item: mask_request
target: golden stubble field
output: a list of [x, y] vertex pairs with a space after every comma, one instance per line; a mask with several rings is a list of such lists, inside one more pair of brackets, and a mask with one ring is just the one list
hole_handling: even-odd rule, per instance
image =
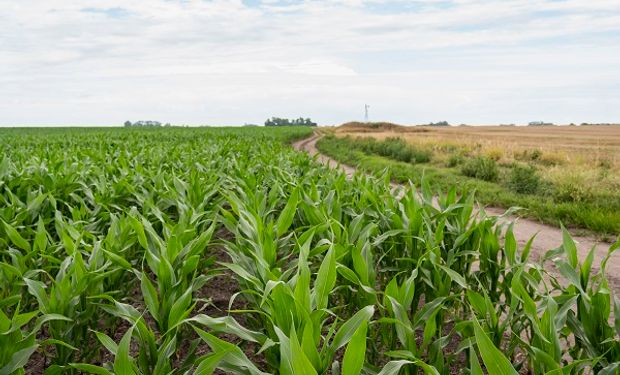
[[620, 125], [548, 126], [452, 126], [448, 127], [414, 126], [401, 126], [386, 124], [371, 126], [353, 123], [336, 128], [335, 133], [340, 136], [369, 137], [380, 139], [392, 137], [401, 137], [416, 146], [432, 150], [434, 163], [440, 164], [455, 153], [486, 156], [496, 160], [500, 163], [524, 162], [535, 164], [549, 180], [561, 183], [578, 184], [589, 190], [613, 192], [620, 194]]
[[620, 126], [607, 126], [590, 125], [586, 126], [466, 126], [435, 127], [427, 126], [376, 128], [378, 129], [343, 126], [337, 129], [336, 133], [354, 136], [371, 136], [378, 139], [398, 136], [406, 139], [413, 144], [425, 144], [431, 146], [435, 144], [452, 144], [469, 148], [480, 148], [485, 151], [496, 147], [502, 149], [507, 157], [511, 152], [537, 149], [546, 154], [556, 153], [570, 163], [597, 162], [604, 160], [616, 165], [620, 160]]

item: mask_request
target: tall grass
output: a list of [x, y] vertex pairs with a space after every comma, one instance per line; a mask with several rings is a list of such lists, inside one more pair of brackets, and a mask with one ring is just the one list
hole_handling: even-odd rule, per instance
[[478, 200], [483, 204], [508, 208], [514, 206], [526, 208], [521, 214], [555, 225], [563, 224], [599, 233], [604, 237], [615, 238], [620, 231], [620, 198], [613, 183], [597, 181], [598, 185], [604, 187], [596, 191], [586, 182], [599, 178], [597, 172], [585, 174], [577, 173], [562, 174], [561, 170], [553, 170], [541, 171], [538, 167], [526, 164], [502, 163], [483, 157], [471, 158], [455, 152], [447, 161], [447, 165], [437, 162], [416, 164], [400, 162], [391, 158], [366, 153], [355, 146], [357, 139], [326, 136], [319, 141], [317, 146], [324, 153], [341, 162], [360, 167], [366, 171], [381, 173], [387, 169], [395, 180], [404, 183], [412, 181], [419, 184], [424, 177], [432, 186], [445, 190], [458, 185], [462, 191], [476, 191]]

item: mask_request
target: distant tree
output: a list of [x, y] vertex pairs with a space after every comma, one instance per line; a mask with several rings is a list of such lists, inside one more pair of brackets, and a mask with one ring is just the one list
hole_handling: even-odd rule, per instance
[[300, 118], [291, 120], [277, 117], [273, 117], [265, 121], [265, 126], [317, 126], [317, 123], [312, 122], [310, 118], [305, 119], [301, 117]]
[[[133, 123], [129, 122], [131, 121], [126, 121], [124, 124], [125, 127], [161, 127], [162, 123], [158, 121], [146, 121], [140, 120], [142, 121], [137, 121]], [[165, 126], [171, 126], [168, 122]]]
[[317, 126], [317, 123], [313, 122], [310, 118], [306, 118], [304, 121], [304, 125], [307, 126]]
[[534, 122], [529, 122], [528, 126], [550, 126], [554, 125], [553, 123], [549, 123], [542, 121], [532, 121]]
[[154, 127], [160, 127], [162, 124], [160, 122], [156, 121], [152, 121], [148, 120], [150, 121], [139, 121], [135, 123], [134, 124], [133, 126]]
[[431, 126], [450, 126], [450, 124], [446, 121], [439, 121], [441, 122], [434, 123], [432, 122], [427, 125]]

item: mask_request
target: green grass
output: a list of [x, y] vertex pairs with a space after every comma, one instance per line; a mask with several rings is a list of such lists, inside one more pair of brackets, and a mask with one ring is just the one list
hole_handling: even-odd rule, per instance
[[371, 173], [382, 173], [387, 170], [394, 181], [404, 183], [411, 181], [419, 185], [424, 177], [433, 186], [446, 190], [456, 185], [461, 192], [475, 191], [477, 200], [484, 205], [508, 208], [517, 206], [524, 208], [523, 215], [554, 225], [563, 225], [595, 232], [603, 236], [616, 235], [620, 232], [620, 196], [604, 196], [596, 197], [588, 201], [574, 202], [559, 199], [549, 194], [521, 194], [502, 184], [465, 176], [458, 165], [451, 168], [425, 163], [406, 163], [362, 151], [363, 146], [357, 147], [353, 139], [338, 138], [327, 136], [318, 141], [317, 148], [323, 153], [343, 163], [355, 166]]

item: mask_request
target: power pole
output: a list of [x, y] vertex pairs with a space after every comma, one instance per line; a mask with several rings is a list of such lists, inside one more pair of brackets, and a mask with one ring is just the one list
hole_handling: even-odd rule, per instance
[[369, 109], [371, 107], [367, 104], [365, 104], [365, 122], [369, 122]]

